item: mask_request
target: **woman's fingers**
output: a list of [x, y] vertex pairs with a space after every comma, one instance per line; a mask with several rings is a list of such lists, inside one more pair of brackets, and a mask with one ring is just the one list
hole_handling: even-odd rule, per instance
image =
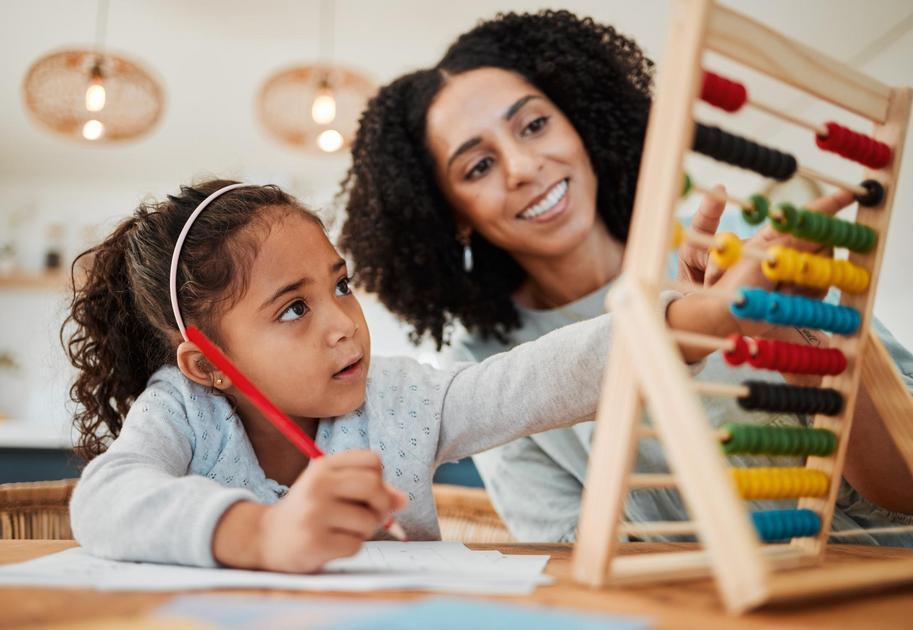
[[852, 203], [855, 199], [853, 193], [845, 190], [840, 190], [832, 194], [820, 197], [805, 205], [807, 209], [831, 215], [835, 214]]
[[[704, 274], [708, 264], [707, 249], [702, 246], [693, 244], [686, 238], [679, 250], [679, 279], [692, 281], [699, 284], [704, 281]], [[705, 195], [702, 200], [692, 219], [689, 229], [693, 231], [711, 236], [715, 234], [720, 222], [720, 218], [725, 208], [725, 202], [720, 200], [713, 196]], [[713, 190], [725, 195], [725, 189], [721, 186], [715, 186]]]

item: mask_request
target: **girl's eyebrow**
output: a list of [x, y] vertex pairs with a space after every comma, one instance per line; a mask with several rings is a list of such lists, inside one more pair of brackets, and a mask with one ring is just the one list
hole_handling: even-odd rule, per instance
[[[505, 121], [509, 121], [523, 106], [531, 100], [541, 98], [537, 95], [533, 94], [529, 94], [520, 98], [507, 108], [503, 117]], [[463, 153], [467, 151], [481, 142], [481, 137], [473, 137], [460, 145], [448, 159], [447, 168], [449, 169], [456, 158]]]
[[[285, 294], [294, 292], [301, 288], [310, 284], [314, 283], [314, 279], [308, 276], [303, 277], [284, 286], [276, 292], [260, 306], [260, 310], [265, 309]], [[345, 260], [339, 257], [329, 268], [329, 274], [334, 275], [340, 270], [345, 268], [346, 264]]]

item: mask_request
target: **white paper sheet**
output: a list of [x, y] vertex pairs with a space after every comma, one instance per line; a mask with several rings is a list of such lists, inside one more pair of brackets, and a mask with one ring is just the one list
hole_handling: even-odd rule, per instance
[[549, 556], [512, 556], [490, 551], [472, 551], [460, 543], [444, 542], [408, 542], [378, 541], [366, 543], [356, 556], [329, 562], [320, 574], [304, 575], [225, 569], [209, 569], [145, 563], [117, 562], [93, 557], [79, 547], [19, 564], [0, 566], [0, 586], [36, 586], [70, 588], [93, 588], [112, 591], [168, 591], [225, 588], [245, 588], [326, 591], [416, 590], [497, 594], [527, 594], [538, 585], [550, 583], [552, 579], [542, 574]]

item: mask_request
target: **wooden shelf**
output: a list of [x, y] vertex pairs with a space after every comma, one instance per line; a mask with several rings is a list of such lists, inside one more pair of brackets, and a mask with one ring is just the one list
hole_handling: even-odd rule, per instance
[[19, 289], [64, 289], [68, 284], [67, 275], [62, 271], [31, 273], [19, 271], [8, 273], [0, 273], [0, 290]]

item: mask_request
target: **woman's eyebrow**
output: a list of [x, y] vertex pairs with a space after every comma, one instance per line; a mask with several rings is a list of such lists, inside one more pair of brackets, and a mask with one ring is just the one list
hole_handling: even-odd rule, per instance
[[504, 120], [508, 121], [527, 103], [531, 100], [541, 98], [541, 97], [531, 94], [520, 98], [507, 109], [504, 115]]
[[[532, 100], [541, 98], [539, 95], [531, 94], [522, 97], [508, 107], [503, 116], [505, 121], [509, 121], [525, 104]], [[453, 153], [448, 160], [447, 167], [449, 169], [456, 158], [463, 153], [469, 150], [481, 142], [481, 138], [477, 136], [470, 139], [460, 145]]]

